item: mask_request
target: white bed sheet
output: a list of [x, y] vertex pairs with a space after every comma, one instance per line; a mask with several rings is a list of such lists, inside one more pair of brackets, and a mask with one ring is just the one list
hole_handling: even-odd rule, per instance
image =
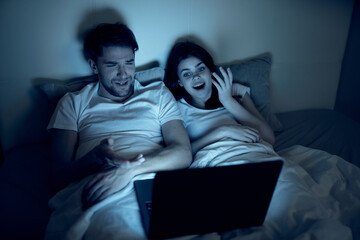
[[[221, 237], [218, 233], [211, 233], [200, 236], [186, 236], [179, 239], [278, 239], [360, 239], [360, 169], [337, 156], [331, 155], [326, 152], [300, 146], [294, 146], [284, 149], [277, 154], [266, 154], [257, 147], [243, 148], [238, 150], [241, 157], [236, 160], [221, 159], [221, 154], [207, 162], [211, 166], [216, 166], [242, 163], [247, 159], [252, 159], [266, 161], [281, 157], [286, 160], [271, 202], [265, 222], [262, 226], [246, 229], [240, 229], [224, 232]], [[50, 207], [54, 210], [47, 228], [46, 239], [146, 239], [142, 226], [138, 207], [132, 183], [120, 192], [108, 198], [85, 211], [81, 211], [81, 193], [83, 187], [91, 176], [82, 181], [71, 185], [54, 196], [49, 203]], [[155, 174], [148, 174], [135, 178], [152, 178]], [[201, 166], [195, 161], [193, 167]]]

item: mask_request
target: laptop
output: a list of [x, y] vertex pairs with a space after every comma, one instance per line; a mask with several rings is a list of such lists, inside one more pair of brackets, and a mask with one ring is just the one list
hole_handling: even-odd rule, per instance
[[249, 163], [237, 165], [167, 171], [158, 172], [153, 179], [140, 180], [134, 181], [135, 190], [141, 213], [144, 228], [147, 235], [150, 239], [160, 239], [195, 234], [202, 234], [212, 232], [219, 232], [239, 228], [245, 228], [262, 225], [264, 221], [283, 163], [281, 160], [263, 162]]

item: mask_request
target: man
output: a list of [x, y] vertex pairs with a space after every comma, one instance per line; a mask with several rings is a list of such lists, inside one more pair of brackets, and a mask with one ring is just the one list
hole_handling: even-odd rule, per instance
[[98, 82], [89, 84], [77, 93], [68, 93], [60, 100], [47, 128], [52, 130], [52, 173], [57, 186], [62, 187], [93, 174], [85, 186], [82, 195], [82, 201], [84, 210], [105, 199], [111, 195], [121, 190], [129, 183], [131, 179], [140, 174], [188, 167], [191, 162], [191, 155], [189, 139], [181, 121], [181, 115], [171, 94], [162, 83], [154, 83], [144, 87], [135, 78], [135, 51], [139, 49], [136, 40], [131, 30], [122, 24], [101, 24], [88, 32], [84, 42], [84, 53], [92, 70], [98, 77]]

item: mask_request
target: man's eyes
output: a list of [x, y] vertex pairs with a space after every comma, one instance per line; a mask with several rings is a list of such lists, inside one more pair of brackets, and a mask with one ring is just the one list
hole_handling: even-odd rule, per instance
[[[110, 68], [115, 67], [119, 66], [118, 65], [117, 63], [106, 63], [105, 66]], [[130, 62], [125, 62], [125, 65], [128, 66], [133, 66], [134, 65], [134, 61], [128, 61]]]

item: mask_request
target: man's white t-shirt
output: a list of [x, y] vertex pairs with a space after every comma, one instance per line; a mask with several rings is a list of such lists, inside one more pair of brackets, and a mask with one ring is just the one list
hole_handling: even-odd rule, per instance
[[131, 158], [141, 153], [146, 154], [157, 150], [163, 148], [163, 140], [161, 126], [165, 123], [172, 120], [182, 120], [181, 114], [178, 109], [177, 104], [173, 96], [162, 82], [155, 82], [143, 87], [137, 80], [135, 80], [134, 89], [134, 94], [123, 103], [116, 102], [98, 95], [99, 83], [97, 82], [89, 84], [78, 92], [74, 93], [68, 93], [60, 100], [48, 125], [48, 129], [54, 128], [59, 129], [77, 131], [79, 138], [79, 144], [76, 155], [76, 159], [80, 158], [100, 143], [103, 139], [111, 137], [114, 139], [114, 151], [121, 156], [125, 158]]

